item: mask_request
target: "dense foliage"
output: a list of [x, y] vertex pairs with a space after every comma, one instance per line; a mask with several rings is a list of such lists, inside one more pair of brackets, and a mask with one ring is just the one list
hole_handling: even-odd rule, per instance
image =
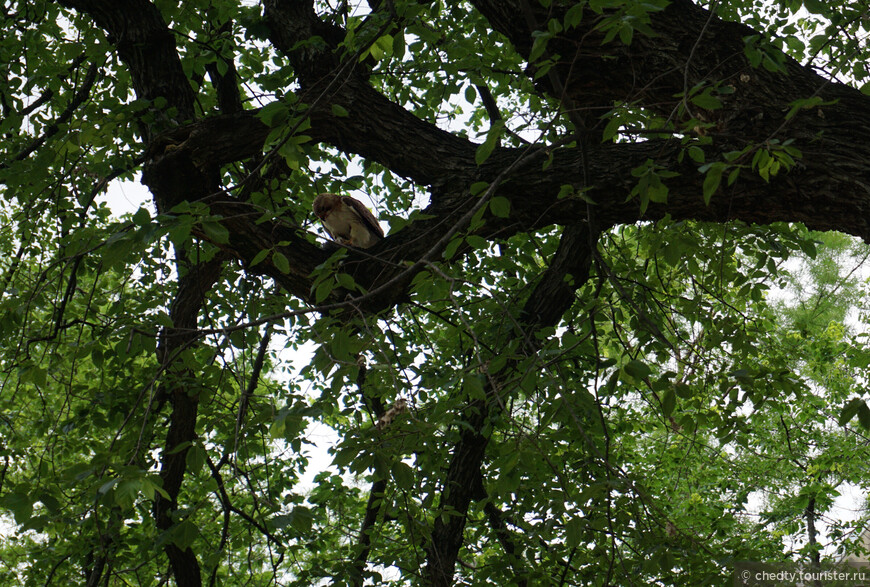
[[[870, 108], [865, 2], [598, 0], [433, 1], [193, 0], [7, 0], [0, 44], [0, 216], [0, 509], [0, 585], [180, 585], [730, 585], [735, 561], [809, 561], [860, 552], [865, 516], [838, 520], [833, 501], [846, 488], [868, 489], [868, 438], [865, 246], [870, 236]], [[351, 193], [372, 207], [389, 236], [366, 251], [330, 246], [309, 210], [316, 193]], [[119, 219], [103, 195], [119, 180], [142, 180], [154, 201]], [[321, 437], [334, 438], [328, 462], [314, 458]]]

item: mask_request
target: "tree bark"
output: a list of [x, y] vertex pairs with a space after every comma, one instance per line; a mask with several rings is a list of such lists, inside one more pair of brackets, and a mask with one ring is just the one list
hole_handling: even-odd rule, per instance
[[[549, 52], [563, 55], [558, 66], [565, 92], [575, 104], [589, 108], [627, 100], [669, 114], [680, 104], [674, 95], [697, 83], [722, 80], [734, 93], [722, 95], [723, 110], [699, 112], [717, 125], [707, 133], [714, 143], [704, 147], [707, 161], [723, 160], [725, 154], [773, 139], [793, 139], [804, 156], [793, 170], [765, 181], [746, 168], [733, 186], [720, 189], [707, 206], [701, 196], [704, 177], [687, 157], [680, 163], [681, 141], [659, 139], [633, 144], [593, 144], [583, 158], [574, 148], [541, 148], [540, 160], [523, 168], [500, 187], [498, 192], [512, 201], [508, 219], [490, 217], [479, 235], [495, 239], [556, 224], [569, 225], [585, 220], [586, 206], [582, 199], [556, 198], [562, 185], [587, 188], [586, 195], [595, 202], [600, 227], [665, 217], [711, 221], [738, 219], [750, 223], [797, 221], [817, 230], [838, 230], [870, 240], [870, 164], [868, 98], [852, 88], [820, 78], [813, 70], [786, 58], [781, 73], [751, 67], [743, 52], [743, 38], [753, 32], [742, 24], [726, 22], [685, 0], [678, 0], [650, 18], [656, 37], [636, 33], [630, 47], [613, 42], [601, 47], [594, 14], [586, 15], [580, 25], [554, 40]], [[358, 65], [338, 61], [332, 47], [292, 50], [297, 43], [317, 33], [333, 44], [341, 32], [320, 22], [310, 3], [272, 0], [263, 3], [273, 44], [293, 60], [309, 109], [312, 138], [373, 160], [432, 189], [432, 203], [425, 212], [435, 218], [414, 223], [384, 241], [374, 252], [383, 259], [360, 260], [353, 265], [356, 280], [371, 289], [396, 277], [398, 270], [388, 264], [419, 258], [437, 235], [476, 200], [466, 192], [471, 182], [490, 181], [522, 152], [517, 149], [500, 149], [481, 167], [474, 162], [475, 144], [420, 119], [375, 91]], [[249, 113], [209, 118], [151, 141], [144, 178], [163, 210], [203, 190], [203, 183], [216, 186], [218, 166], [256, 154], [269, 130]], [[177, 55], [159, 27], [160, 17], [140, 2], [133, 8], [106, 1], [65, 0], [65, 4], [89, 11], [119, 44], [119, 53], [131, 69], [142, 96], [170, 95], [172, 104], [189, 113], [189, 85], [180, 75]], [[226, 247], [244, 261], [267, 247], [289, 254], [297, 279], [288, 279], [266, 259], [257, 270], [282, 281], [292, 294], [307, 298], [311, 283], [307, 273], [326, 257], [298, 235], [272, 235], [270, 226], [233, 226], [234, 243]], [[535, 27], [545, 28], [548, 17], [532, 2], [478, 2], [473, 3], [524, 55], [530, 51]], [[648, 159], [680, 175], [666, 182], [670, 189], [667, 204], [652, 204], [642, 215], [637, 200], [626, 201], [635, 183], [630, 171]], [[785, 120], [792, 101], [817, 95], [834, 103], [816, 107]], [[239, 203], [228, 197], [209, 202], [214, 213], [228, 219], [236, 215]], [[372, 311], [392, 306], [404, 296], [400, 287], [395, 293], [367, 306]], [[333, 116], [332, 104], [344, 106], [349, 116]], [[540, 83], [545, 91], [560, 97], [545, 76]], [[584, 186], [579, 168], [587, 166], [590, 186]], [[541, 163], [552, 153], [554, 162], [544, 170]], [[532, 18], [514, 18], [531, 10]]]
[[[735, 185], [720, 188], [707, 205], [701, 196], [705, 176], [683, 152], [680, 140], [655, 139], [635, 144], [591, 144], [585, 154], [569, 148], [539, 148], [539, 155], [505, 181], [497, 193], [512, 201], [509, 218], [490, 217], [478, 234], [492, 240], [557, 224], [568, 225], [585, 221], [588, 207], [580, 198], [557, 198], [561, 186], [572, 185], [593, 200], [600, 228], [665, 217], [719, 222], [736, 219], [749, 223], [802, 222], [814, 230], [838, 230], [870, 240], [870, 164], [870, 146], [862, 139], [870, 130], [869, 99], [850, 87], [830, 82], [788, 58], [781, 73], [751, 67], [743, 52], [743, 37], [752, 32], [740, 23], [727, 23], [688, 2], [679, 0], [652, 17], [657, 37], [637, 35], [629, 48], [612, 43], [602, 48], [590, 29], [596, 22], [591, 18], [569, 35], [566, 48], [556, 43], [553, 50], [582, 54], [584, 61], [571, 60], [560, 72], [572, 103], [592, 106], [617, 100], [633, 100], [666, 114], [680, 105], [673, 95], [700, 81], [723, 78], [733, 93], [722, 95], [723, 110], [697, 112], [717, 124], [706, 132], [713, 144], [704, 146], [706, 161], [725, 161], [725, 155], [773, 140], [791, 140], [804, 154], [794, 169], [765, 181], [750, 169], [743, 169]], [[275, 1], [265, 2], [273, 43], [294, 61], [304, 93], [313, 103], [309, 111], [314, 139], [379, 162], [399, 174], [432, 188], [432, 204], [424, 211], [435, 218], [415, 222], [371, 250], [378, 259], [361, 259], [349, 265], [356, 280], [370, 289], [394, 279], [401, 270], [394, 264], [421, 258], [435, 238], [477, 200], [466, 191], [475, 181], [490, 181], [525, 152], [520, 149], [499, 149], [480, 167], [474, 160], [476, 145], [419, 119], [372, 89], [363, 74], [336, 59], [332, 50], [291, 50], [315, 31], [328, 35], [308, 3]], [[226, 162], [252, 155], [269, 130], [248, 113], [232, 118], [232, 127], [221, 128], [226, 119], [209, 119], [177, 132], [190, 136], [169, 156], [195, 161]], [[292, 293], [305, 297], [310, 290], [307, 271], [325, 258], [300, 237], [281, 235], [294, 244], [282, 248], [266, 227], [233, 227], [232, 233], [243, 235], [230, 246], [243, 260], [270, 246], [295, 257], [291, 263], [301, 277], [291, 284], [267, 259], [258, 270], [284, 281]], [[650, 205], [643, 215], [631, 191], [637, 182], [630, 172], [648, 159], [679, 175], [668, 180], [668, 203]], [[521, 52], [530, 50], [533, 31], [521, 19], [504, 17], [520, 13], [526, 3], [474, 3]], [[835, 103], [814, 107], [785, 120], [792, 101], [817, 95]], [[216, 198], [211, 209], [226, 218], [234, 217], [239, 203]], [[380, 298], [365, 308], [372, 311], [390, 307], [403, 298], [399, 287], [393, 295]], [[160, 182], [152, 176], [174, 177], [163, 170], [145, 178], [154, 189]], [[331, 113], [331, 104], [343, 105], [350, 115], [339, 117]], [[580, 168], [587, 168], [590, 185], [585, 186]], [[747, 165], [753, 151], [733, 163]], [[542, 164], [551, 155], [552, 165]]]
[[[110, 0], [61, 0], [61, 4], [85, 13], [106, 31], [120, 58], [130, 71], [137, 98], [148, 100], [166, 99], [166, 108], [154, 107], [156, 122], [140, 127], [147, 145], [160, 131], [194, 119], [194, 94], [181, 66], [173, 34], [155, 5], [146, 0], [133, 0], [121, 3]], [[185, 458], [195, 434], [198, 406], [196, 375], [179, 364], [180, 354], [197, 340], [196, 329], [206, 294], [216, 282], [226, 257], [219, 255], [209, 262], [189, 268], [185, 263], [178, 263], [179, 287], [170, 309], [173, 326], [162, 331], [157, 356], [166, 379], [158, 394], [170, 400], [172, 407], [166, 441], [161, 458], [161, 479], [168, 498], [156, 494], [153, 511], [157, 527], [166, 533], [177, 522], [173, 519], [185, 473]], [[176, 156], [173, 166], [165, 166], [154, 176], [151, 188], [158, 211], [166, 211], [181, 200], [194, 201], [219, 190], [218, 166]], [[176, 583], [181, 587], [201, 587], [200, 567], [196, 555], [190, 547], [183, 549], [170, 541], [165, 548]], [[151, 162], [146, 164], [142, 177], [148, 177], [155, 160], [163, 156], [151, 152]], [[171, 120], [164, 114], [171, 106], [177, 114]]]
[[[499, 411], [502, 401], [500, 396], [507, 378], [516, 373], [508, 366], [489, 379], [486, 400], [473, 400], [466, 410], [464, 418], [468, 426], [464, 427], [459, 440], [453, 448], [449, 466], [440, 498], [439, 509], [444, 513], [435, 519], [427, 559], [426, 577], [433, 587], [445, 587], [452, 585], [455, 566], [462, 544], [470, 503], [480, 488], [482, 473], [481, 469], [489, 439], [483, 431], [488, 420]], [[588, 280], [597, 233], [582, 225], [564, 229], [557, 251], [532, 292], [524, 303], [516, 336], [521, 337], [525, 354], [533, 356], [539, 344], [534, 335], [542, 328], [555, 325], [573, 303], [575, 290]], [[508, 558], [514, 553], [506, 551]]]
[[[169, 313], [174, 327], [165, 329], [161, 337], [158, 353], [166, 382], [160, 388], [158, 392], [161, 397], [168, 397], [172, 406], [166, 440], [161, 459], [161, 472], [162, 486], [168, 495], [168, 499], [159, 494], [155, 494], [154, 517], [158, 528], [165, 533], [178, 521], [172, 518], [178, 507], [178, 499], [186, 469], [186, 459], [191, 443], [195, 441], [199, 394], [197, 375], [183, 365], [181, 354], [197, 341], [196, 329], [199, 315], [207, 295], [219, 277], [223, 261], [220, 256], [208, 262], [192, 267], [179, 279], [179, 287]], [[178, 587], [200, 587], [202, 583], [199, 564], [196, 555], [190, 547], [183, 549], [170, 541], [165, 548]]]
[[[513, 175], [498, 190], [512, 202], [509, 218], [490, 217], [478, 234], [492, 240], [557, 224], [568, 225], [586, 220], [586, 204], [581, 199], [556, 197], [564, 184], [586, 189], [585, 195], [595, 202], [600, 228], [665, 217], [721, 222], [736, 219], [750, 223], [803, 222], [811, 229], [838, 230], [870, 240], [870, 164], [870, 147], [863, 139], [870, 131], [869, 99], [853, 89], [821, 78], [812, 70], [786, 58], [782, 73], [751, 67], [743, 52], [743, 37], [752, 31], [740, 23], [727, 23], [685, 0], [679, 0], [651, 17], [656, 37], [637, 34], [629, 47], [612, 42], [602, 48], [591, 15], [553, 44], [551, 51], [564, 55], [559, 75], [572, 102], [589, 108], [628, 99], [667, 114], [680, 105], [674, 94], [703, 81], [723, 80], [734, 92], [723, 96], [723, 110], [698, 112], [717, 124], [707, 133], [714, 143], [704, 147], [707, 161], [724, 160], [724, 155], [773, 139], [792, 139], [804, 155], [793, 170], [765, 181], [746, 168], [733, 186], [720, 189], [708, 206], [701, 196], [704, 177], [687, 157], [680, 163], [681, 141], [658, 139], [632, 144], [592, 144], [584, 155], [574, 149], [541, 147], [539, 158]], [[265, 16], [274, 46], [288, 54], [297, 69], [304, 97], [310, 102], [311, 129], [305, 132], [317, 140], [376, 161], [432, 189], [432, 203], [425, 212], [434, 218], [413, 223], [372, 250], [379, 259], [361, 259], [352, 265], [355, 280], [370, 289], [392, 280], [401, 271], [393, 264], [420, 258], [435, 238], [477, 200], [466, 191], [475, 181], [490, 181], [523, 153], [518, 149], [500, 149], [481, 167], [474, 160], [476, 145], [425, 122], [375, 91], [355, 64], [338, 61], [332, 48], [293, 50], [294, 46], [315, 33], [334, 40], [339, 32], [319, 21], [309, 2], [265, 1]], [[248, 112], [230, 116], [216, 116], [166, 133], [150, 143], [144, 177], [162, 210], [203, 191], [203, 183], [216, 186], [218, 166], [256, 154], [269, 130]], [[213, 213], [225, 218], [234, 240], [227, 248], [244, 261], [270, 247], [290, 257], [293, 276], [287, 277], [267, 259], [256, 270], [279, 280], [293, 294], [305, 298], [311, 290], [309, 271], [327, 257], [291, 230], [275, 235], [273, 225], [239, 224], [240, 202], [214, 188], [210, 204]], [[524, 1], [501, 3], [479, 1], [474, 4], [524, 54], [531, 49], [533, 26], [546, 26], [543, 13], [531, 19], [512, 18], [530, 10]], [[644, 215], [630, 193], [636, 182], [630, 171], [649, 159], [680, 175], [666, 181], [670, 190], [667, 204], [651, 204]], [[125, 44], [122, 52], [144, 96], [153, 96], [178, 75], [158, 76], [152, 67], [139, 67], [143, 57]], [[93, 9], [98, 22], [109, 28], [132, 18], [120, 4], [66, 0], [66, 4]], [[145, 52], [166, 63], [177, 60], [174, 50], [156, 30], [156, 16], [147, 31], [134, 36], [152, 41]], [[816, 107], [785, 120], [791, 101], [816, 95], [835, 103]], [[403, 298], [402, 286], [367, 305], [373, 311], [390, 307]], [[349, 116], [333, 116], [332, 104], [344, 106]], [[179, 104], [187, 103], [186, 93], [175, 89]], [[590, 185], [585, 186], [579, 169], [587, 168]], [[133, 34], [126, 29], [112, 38], [128, 38]], [[554, 162], [544, 170], [542, 163], [552, 154]], [[544, 76], [543, 90], [555, 93]], [[751, 154], [736, 162], [747, 164]]]

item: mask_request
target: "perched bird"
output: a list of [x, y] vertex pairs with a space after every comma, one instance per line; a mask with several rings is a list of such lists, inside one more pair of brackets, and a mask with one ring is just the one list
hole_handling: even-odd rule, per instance
[[384, 233], [371, 211], [359, 201], [349, 196], [343, 196], [335, 194], [323, 193], [316, 197], [313, 204], [313, 210], [316, 216], [320, 219], [331, 238], [340, 244], [366, 249], [372, 246], [384, 237]]

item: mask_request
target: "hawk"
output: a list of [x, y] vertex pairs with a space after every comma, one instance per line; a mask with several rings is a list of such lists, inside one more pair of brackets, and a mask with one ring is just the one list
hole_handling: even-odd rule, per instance
[[313, 205], [314, 214], [321, 220], [330, 237], [338, 243], [364, 249], [372, 246], [384, 238], [384, 234], [376, 219], [369, 209], [353, 197], [327, 193], [321, 193], [315, 199]]

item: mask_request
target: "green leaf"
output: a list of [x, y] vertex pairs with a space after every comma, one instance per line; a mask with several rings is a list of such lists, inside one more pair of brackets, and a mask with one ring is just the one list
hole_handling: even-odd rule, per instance
[[331, 104], [331, 111], [334, 116], [343, 118], [350, 116], [347, 110], [342, 106], [338, 104]]
[[341, 287], [348, 290], [352, 291], [357, 289], [357, 285], [355, 281], [351, 275], [344, 272], [336, 274], [336, 280]]
[[696, 105], [707, 110], [716, 110], [722, 108], [723, 104], [719, 99], [705, 92], [701, 94], [694, 96], [689, 100]]
[[285, 103], [278, 101], [269, 104], [260, 109], [256, 116], [268, 127], [275, 127], [280, 125], [288, 119], [290, 111], [288, 106]]
[[206, 220], [201, 223], [201, 225], [203, 232], [207, 238], [216, 243], [225, 244], [229, 242], [229, 232], [223, 225], [223, 224], [216, 220]]
[[30, 518], [32, 514], [33, 504], [28, 495], [23, 493], [13, 492], [0, 497], [0, 506], [12, 512], [16, 523], [23, 524]]
[[298, 532], [303, 534], [311, 531], [314, 519], [314, 514], [311, 509], [303, 506], [296, 506], [291, 513], [291, 525]]
[[815, 242], [807, 240], [800, 240], [799, 244], [801, 251], [805, 254], [811, 259], [815, 259], [818, 253], [818, 250]]
[[615, 112], [609, 117], [609, 118], [606, 126], [602, 133], [602, 142], [606, 142], [611, 141], [616, 138], [620, 128], [625, 123], [624, 119]]
[[870, 407], [867, 406], [866, 401], [859, 406], [857, 413], [858, 419], [861, 426], [866, 430], [870, 430]]
[[189, 473], [195, 474], [202, 469], [206, 461], [207, 457], [205, 449], [200, 444], [194, 444], [188, 451], [185, 456], [186, 464]]
[[410, 490], [414, 487], [415, 477], [414, 470], [408, 465], [402, 461], [398, 461], [393, 466], [391, 471], [397, 487], [402, 490]]
[[460, 237], [455, 237], [447, 244], [442, 254], [442, 257], [447, 260], [452, 259], [456, 253], [459, 247], [463, 243], [463, 239]]
[[837, 423], [841, 426], [845, 426], [850, 421], [858, 414], [859, 410], [862, 406], [866, 407], [866, 403], [861, 398], [853, 398], [842, 409]]
[[375, 60], [380, 61], [391, 55], [392, 55], [393, 45], [393, 37], [387, 34], [379, 37], [369, 49], [370, 54]]
[[532, 35], [534, 39], [528, 59], [529, 63], [536, 63], [546, 50], [548, 42], [552, 38], [552, 34], [541, 32], [543, 31], [534, 31]]
[[676, 406], [676, 395], [673, 389], [668, 389], [663, 392], [661, 400], [662, 402], [662, 409], [664, 417], [670, 417], [674, 410]]
[[694, 396], [694, 391], [691, 386], [681, 382], [674, 384], [674, 389], [677, 396], [684, 399], [689, 399]]
[[823, 0], [804, 0], [803, 4], [806, 8], [808, 12], [815, 14], [824, 15], [828, 12], [828, 7]]
[[271, 251], [269, 249], [265, 249], [258, 252], [250, 262], [248, 266], [253, 267], [264, 261]]
[[484, 388], [484, 384], [483, 375], [469, 375], [463, 378], [463, 392], [471, 399], [484, 399], [486, 396]]
[[120, 233], [112, 236], [101, 250], [101, 262], [108, 267], [115, 268], [119, 267], [125, 264], [132, 252], [133, 248], [133, 244], [127, 233]]
[[147, 498], [153, 500], [156, 493], [157, 494], [161, 495], [164, 499], [169, 500], [170, 498], [169, 494], [162, 488], [162, 480], [158, 477], [152, 479], [147, 477], [142, 480], [142, 492]]
[[348, 446], [342, 448], [335, 453], [331, 465], [339, 469], [346, 469], [360, 454], [360, 448], [356, 446]]
[[582, 20], [584, 9], [585, 11], [586, 6], [584, 2], [578, 2], [569, 8], [565, 14], [564, 21], [565, 29], [574, 28], [580, 24]]
[[61, 504], [57, 498], [52, 495], [48, 493], [44, 493], [39, 496], [39, 501], [45, 506], [48, 511], [52, 514], [58, 513], [61, 509]]
[[824, 100], [819, 96], [813, 96], [809, 98], [797, 100], [791, 103], [791, 107], [785, 117], [785, 120], [789, 120], [795, 116], [800, 110], [807, 109], [823, 104]]
[[633, 36], [634, 30], [631, 26], [622, 26], [619, 30], [619, 34], [620, 40], [623, 44], [627, 46], [631, 44]]
[[729, 174], [727, 180], [727, 186], [731, 186], [735, 183], [739, 176], [741, 169], [740, 167], [735, 167]]
[[584, 521], [580, 516], [576, 516], [569, 519], [565, 526], [566, 534], [565, 538], [568, 548], [576, 548], [582, 544], [583, 540]]
[[331, 280], [325, 279], [316, 286], [315, 291], [315, 303], [319, 304], [326, 300], [332, 293], [336, 286], [336, 284]]
[[138, 226], [143, 227], [149, 224], [151, 219], [150, 213], [145, 207], [140, 207], [132, 217], [133, 222]]
[[489, 242], [485, 239], [477, 235], [470, 235], [465, 238], [466, 242], [472, 247], [479, 250], [482, 249], [487, 249], [489, 246]]
[[290, 274], [290, 265], [289, 261], [285, 255], [279, 251], [274, 251], [272, 254], [272, 262], [276, 268], [280, 271], [285, 274]]
[[141, 489], [141, 478], [128, 478], [120, 481], [116, 487], [113, 496], [115, 504], [124, 510], [128, 510], [132, 508], [138, 496]]
[[506, 218], [510, 216], [510, 200], [501, 196], [495, 196], [491, 198], [489, 205], [492, 213], [495, 217]]
[[721, 182], [722, 175], [726, 167], [724, 163], [715, 163], [707, 170], [703, 185], [703, 197], [705, 205], [709, 205], [713, 195], [717, 190]]
[[639, 379], [646, 379], [651, 373], [651, 369], [647, 364], [639, 360], [633, 359], [628, 362], [623, 368], [624, 372], [630, 376]]
[[489, 188], [490, 184], [489, 182], [476, 182], [471, 185], [469, 189], [469, 193], [474, 196], [477, 196], [483, 193]]
[[496, 121], [492, 126], [488, 132], [485, 141], [476, 150], [475, 157], [475, 161], [478, 166], [481, 165], [489, 158], [501, 137], [504, 131], [504, 125], [503, 121]]
[[575, 192], [574, 186], [570, 184], [565, 184], [561, 186], [560, 185], [560, 189], [557, 195], [557, 199], [561, 200], [562, 199], [573, 196]]
[[171, 540], [179, 549], [184, 550], [188, 549], [194, 542], [197, 538], [199, 534], [198, 527], [188, 520], [184, 520], [171, 529]]

